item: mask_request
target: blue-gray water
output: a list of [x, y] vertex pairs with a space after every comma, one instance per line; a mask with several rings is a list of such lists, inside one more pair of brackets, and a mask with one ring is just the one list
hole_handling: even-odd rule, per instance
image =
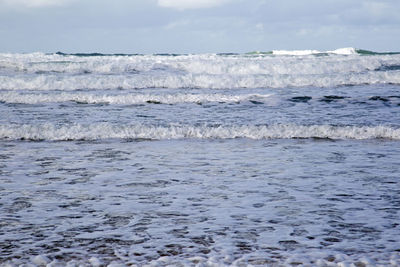
[[255, 53], [242, 55], [120, 55], [0, 54], [0, 266], [27, 264], [58, 266], [78, 264], [97, 266], [104, 265], [182, 265], [187, 266], [253, 265], [358, 266], [400, 266], [400, 171], [400, 55], [367, 53], [349, 48], [342, 53], [295, 55], [289, 52], [284, 55]]

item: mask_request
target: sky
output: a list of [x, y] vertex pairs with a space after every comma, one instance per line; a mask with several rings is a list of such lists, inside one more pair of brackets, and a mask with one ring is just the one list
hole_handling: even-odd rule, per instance
[[10, 53], [42, 52], [49, 53], [60, 51], [68, 53], [89, 52], [112, 53], [139, 53], [143, 54], [162, 53], [242, 53], [256, 51], [312, 49], [324, 51], [345, 47], [352, 47], [376, 51], [400, 51], [400, 0], [204, 0], [0, 0], [0, 53]]

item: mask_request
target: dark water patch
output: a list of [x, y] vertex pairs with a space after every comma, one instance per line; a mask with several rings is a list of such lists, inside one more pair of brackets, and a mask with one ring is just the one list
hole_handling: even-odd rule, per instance
[[334, 237], [326, 237], [328, 238], [323, 238], [324, 241], [334, 243], [341, 242], [342, 240], [338, 238]]
[[156, 139], [146, 138], [125, 138], [120, 142], [127, 143], [133, 143], [146, 142], [157, 141]]
[[175, 57], [184, 55], [188, 55], [187, 54], [183, 54], [171, 53], [157, 53], [152, 55], [157, 56], [167, 56], [165, 57], [170, 56]]
[[89, 177], [93, 176], [93, 174], [89, 172], [86, 168], [60, 168], [56, 171], [62, 172], [66, 174], [73, 175], [78, 175], [84, 177]]
[[155, 100], [147, 100], [146, 103], [153, 104], [162, 104], [162, 102]]
[[188, 217], [189, 215], [190, 214], [186, 214], [177, 212], [157, 212], [157, 215], [161, 218], [171, 218], [184, 217]]
[[126, 73], [131, 74], [139, 74], [140, 72], [140, 71], [133, 68], [127, 68], [125, 71]]
[[43, 168], [54, 166], [56, 163], [56, 162], [50, 160], [48, 161], [39, 161], [39, 164], [38, 165]]
[[62, 71], [56, 71], [54, 70], [50, 71], [38, 70], [40, 71], [36, 71], [35, 74], [41, 75], [52, 74], [56, 74], [65, 73]]
[[293, 250], [299, 247], [300, 245], [297, 241], [293, 240], [283, 240], [278, 242], [280, 246], [281, 246], [286, 250]]
[[0, 160], [6, 160], [11, 158], [12, 157], [6, 154], [0, 154]]
[[333, 95], [327, 95], [329, 96], [325, 96], [321, 99], [319, 100], [323, 102], [329, 103], [340, 100], [347, 98], [348, 98], [348, 97]]
[[[19, 243], [12, 240], [5, 239], [4, 242], [0, 242], [0, 250], [1, 254], [0, 259], [0, 264], [2, 259], [6, 261], [10, 259], [16, 258], [17, 257], [12, 255], [19, 249], [19, 246], [18, 246], [14, 244]], [[8, 258], [6, 256], [13, 256], [10, 258]], [[7, 258], [3, 258], [5, 257]]]
[[152, 115], [147, 115], [140, 114], [136, 115], [136, 117], [143, 118], [156, 118], [156, 116]]
[[329, 137], [323, 137], [313, 136], [309, 138], [297, 137], [292, 138], [295, 139], [310, 139], [315, 142], [336, 142], [336, 140]]
[[269, 220], [268, 223], [275, 224], [279, 224], [283, 223], [283, 220], [279, 219], [271, 219], [273, 220]]
[[344, 153], [332, 152], [331, 155], [328, 156], [327, 159], [329, 162], [338, 163], [343, 163], [345, 162], [347, 157], [346, 156]]
[[378, 96], [372, 96], [374, 97], [370, 97], [369, 100], [378, 101], [387, 102], [390, 100], [384, 97]]
[[132, 182], [124, 184], [120, 184], [116, 185], [116, 187], [127, 188], [142, 188], [140, 187], [149, 188], [166, 187], [167, 185], [171, 183], [171, 182], [163, 180], [156, 180], [158, 181], [150, 182]]
[[172, 234], [174, 237], [179, 238], [185, 238], [188, 233], [189, 235], [188, 227], [186, 226], [182, 228], [174, 229], [172, 230], [167, 232], [168, 234]]
[[203, 235], [204, 236], [199, 236], [190, 238], [191, 241], [196, 244], [201, 245], [205, 247], [209, 247], [216, 242], [214, 240], [211, 236], [207, 236]]
[[90, 103], [88, 101], [80, 100], [72, 100], [70, 101], [79, 105], [86, 105]]
[[71, 201], [73, 202], [59, 204], [58, 207], [62, 208], [66, 208], [66, 209], [70, 208], [74, 208], [78, 207], [82, 205], [82, 202], [80, 201]]
[[386, 154], [378, 153], [374, 153], [370, 152], [370, 153], [365, 154], [369, 157], [367, 158], [374, 159], [378, 159], [383, 158], [388, 156]]
[[360, 55], [368, 56], [375, 55], [395, 55], [400, 54], [400, 52], [377, 52], [369, 50], [361, 49], [356, 49], [356, 52]]
[[179, 244], [168, 244], [166, 245], [165, 245], [163, 250], [161, 250], [157, 251], [160, 257], [167, 256], [176, 256], [183, 253], [183, 246]]
[[327, 200], [337, 202], [347, 202], [341, 198], [330, 197], [332, 198], [327, 198]]
[[124, 226], [129, 224], [132, 218], [131, 217], [123, 216], [118, 216], [106, 215], [105, 218], [104, 224], [116, 227], [119, 227]]
[[[72, 181], [67, 182], [66, 184], [72, 185], [79, 184], [84, 184], [88, 182], [89, 182], [91, 177], [79, 177], [81, 178], [77, 178], [70, 180]], [[95, 176], [94, 174], [93, 176]]]
[[143, 54], [136, 54], [138, 53], [130, 54], [120, 53], [108, 54], [93, 52], [95, 53], [66, 53], [58, 51], [58, 52], [55, 53], [56, 55], [67, 56], [87, 57], [97, 57], [116, 56], [143, 56]]
[[[17, 140], [22, 141], [30, 142], [39, 143], [47, 141], [43, 138], [36, 137], [32, 138], [20, 137], [22, 138], [17, 138]], [[4, 139], [14, 139], [14, 138], [6, 136], [5, 135]]]
[[7, 211], [7, 212], [12, 213], [18, 212], [22, 210], [27, 209], [33, 206], [32, 205], [28, 200], [29, 199], [21, 198], [17, 198], [11, 203], [12, 204], [8, 206]]
[[223, 53], [217, 53], [218, 56], [236, 56], [241, 55], [239, 53], [225, 52]]
[[293, 97], [290, 99], [289, 100], [289, 101], [297, 103], [306, 103], [312, 99], [312, 97], [308, 96], [296, 96], [298, 97]]
[[293, 233], [290, 233], [290, 236], [303, 236], [308, 234], [308, 231], [304, 229], [295, 229], [291, 232]]
[[126, 156], [131, 154], [128, 152], [119, 150], [109, 149], [99, 149], [101, 150], [96, 150], [89, 155], [87, 157], [91, 159], [92, 160], [97, 159], [101, 159], [108, 160], [108, 162], [117, 161], [125, 161], [130, 159], [127, 157]]
[[400, 65], [395, 64], [393, 65], [383, 65], [375, 69], [375, 71], [396, 71], [400, 70]]
[[243, 253], [248, 253], [252, 251], [253, 251], [254, 247], [252, 244], [247, 242], [241, 241], [242, 242], [238, 242], [234, 245]]

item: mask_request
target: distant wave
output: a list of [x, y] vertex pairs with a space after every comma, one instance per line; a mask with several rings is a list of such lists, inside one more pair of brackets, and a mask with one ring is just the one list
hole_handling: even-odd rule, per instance
[[[275, 51], [278, 55], [269, 54], [265, 56], [244, 54], [240, 55], [225, 54], [177, 55], [129, 55], [122, 57], [118, 55], [88, 54], [73, 56], [65, 54], [45, 54], [41, 53], [23, 54], [0, 54], [0, 90], [36, 90], [123, 89], [166, 88], [208, 88], [212, 89], [257, 88], [311, 87], [331, 87], [347, 85], [376, 84], [400, 84], [400, 54], [392, 53], [379, 53], [375, 56], [360, 56], [351, 53], [359, 53], [357, 49], [351, 48], [345, 48], [321, 53], [330, 53], [331, 56], [306, 56], [321, 52], [312, 50], [290, 51]], [[367, 55], [366, 49], [361, 52]]]
[[314, 50], [273, 50], [272, 53], [274, 55], [290, 55], [301, 56], [308, 55], [327, 54], [346, 55], [352, 55], [357, 54], [357, 50], [355, 48], [349, 47], [351, 48], [342, 48], [330, 51], [320, 52], [322, 51]]
[[235, 138], [264, 139], [286, 139], [309, 138], [334, 139], [389, 139], [400, 140], [400, 129], [383, 126], [377, 126], [373, 127], [365, 126], [358, 127], [354, 126], [342, 126], [314, 125], [308, 126], [288, 124], [289, 125], [280, 124], [263, 126], [165, 126], [129, 125], [121, 126], [105, 123], [99, 124], [85, 125], [77, 124], [61, 126], [56, 126], [52, 124], [32, 125], [0, 125], [0, 139], [22, 140], [31, 140], [38, 141], [42, 140], [51, 141], [114, 139], [144, 139], [151, 140], [174, 139], [231, 139]]
[[[400, 52], [377, 52], [369, 50], [350, 47], [340, 48], [333, 50], [324, 51], [316, 50], [275, 50], [264, 52], [254, 51], [245, 53], [245, 55], [308, 55], [321, 55], [325, 54], [348, 55], [352, 55], [356, 54], [363, 55], [387, 55], [400, 54]], [[96, 56], [134, 56], [145, 55], [138, 53], [116, 53], [112, 54], [102, 53], [69, 53], [57, 52], [53, 54], [65, 56], [91, 57]], [[167, 53], [161, 53], [152, 55], [156, 56], [186, 56], [189, 54]], [[216, 55], [225, 56], [239, 56], [244, 54], [239, 53], [225, 52], [223, 53], [219, 53]]]
[[[344, 48], [340, 48], [332, 50], [327, 50], [325, 51], [309, 49], [301, 50], [281, 50], [259, 51], [252, 51], [245, 53], [224, 52], [220, 53], [198, 54], [176, 53], [157, 53], [153, 54], [131, 53], [101, 53], [97, 52], [81, 53], [83, 52], [71, 53], [63, 52], [59, 51], [54, 53], [46, 53], [38, 52], [21, 54], [19, 55], [32, 56], [43, 56], [41, 57], [50, 56], [73, 57], [83, 58], [86, 57], [124, 57], [147, 56], [172, 57], [188, 56], [199, 55], [214, 55], [227, 57], [232, 56], [232, 57], [270, 55], [340, 55], [393, 55], [400, 54], [400, 51], [393, 51], [381, 52], [351, 47]], [[17, 55], [15, 54], [0, 53], [0, 55]]]
[[311, 50], [273, 50], [272, 53], [274, 55], [291, 55], [295, 56], [316, 55], [357, 55], [355, 54], [362, 55], [391, 55], [400, 54], [400, 52], [377, 52], [349, 47], [350, 48], [341, 48], [334, 50], [327, 51]]

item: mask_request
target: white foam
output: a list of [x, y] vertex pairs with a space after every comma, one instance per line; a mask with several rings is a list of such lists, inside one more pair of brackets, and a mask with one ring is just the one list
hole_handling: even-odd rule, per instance
[[290, 55], [299, 56], [310, 55], [322, 53], [320, 51], [316, 50], [274, 50], [271, 52], [275, 55]]
[[[369, 257], [357, 255], [350, 256], [342, 254], [333, 255], [328, 252], [310, 253], [287, 255], [285, 257], [272, 259], [264, 256], [243, 256], [233, 261], [234, 256], [228, 255], [212, 256], [208, 258], [199, 256], [188, 257], [188, 258], [183, 257], [165, 256], [137, 265], [132, 266], [205, 266], [209, 267], [216, 266], [262, 266], [270, 266], [267, 262], [275, 266], [314, 266], [327, 267], [360, 266], [370, 267], [381, 266], [400, 266], [399, 253], [367, 254]], [[54, 259], [51, 263], [43, 262], [38, 262], [34, 260], [31, 262], [36, 266], [102, 266], [102, 265], [110, 267], [130, 265], [135, 262], [134, 258], [130, 259], [114, 261], [108, 264], [102, 264], [99, 259], [92, 257], [88, 259], [71, 260], [66, 262], [60, 262]], [[30, 265], [25, 262], [23, 264], [19, 259], [14, 259], [0, 264], [1, 267], [10, 267]], [[375, 260], [373, 258], [379, 255], [379, 259]], [[34, 259], [45, 257], [40, 255]]]
[[308, 126], [288, 124], [279, 124], [267, 126], [220, 126], [216, 127], [204, 126], [165, 126], [131, 125], [115, 125], [107, 123], [100, 123], [98, 124], [85, 125], [77, 124], [61, 126], [56, 126], [52, 124], [30, 125], [0, 125], [0, 139], [9, 139], [16, 140], [20, 139], [57, 141], [66, 140], [87, 140], [110, 139], [149, 139], [153, 140], [168, 139], [184, 139], [188, 138], [199, 139], [227, 139], [238, 138], [261, 139], [281, 139], [304, 138], [355, 139], [359, 140], [381, 138], [387, 139], [400, 140], [400, 129], [383, 126], [367, 127], [369, 126], [342, 126], [314, 125]]
[[357, 54], [357, 52], [355, 48], [349, 47], [347, 48], [341, 48], [333, 50], [328, 51], [310, 50], [273, 50], [272, 53], [274, 55], [283, 55], [302, 56], [311, 55], [322, 54], [326, 54], [345, 55], [353, 55]]
[[385, 84], [389, 83], [394, 84], [400, 84], [400, 72], [374, 72], [354, 73], [350, 72], [345, 74], [341, 73], [336, 73], [327, 75], [313, 74], [303, 75], [299, 74], [283, 75], [279, 74], [271, 75], [246, 75], [224, 74], [219, 75], [203, 74], [194, 74], [178, 75], [172, 74], [156, 76], [128, 76], [118, 75], [112, 76], [102, 75], [98, 76], [94, 75], [90, 76], [66, 76], [60, 77], [56, 75], [37, 76], [33, 77], [29, 76], [14, 77], [4, 76], [0, 76], [0, 89], [9, 90], [63, 90], [65, 91], [90, 89], [93, 90], [134, 89], [157, 88], [212, 88], [210, 89], [260, 88], [308, 87], [306, 86], [321, 87], [332, 87], [344, 85]]
[[[300, 87], [305, 86], [328, 87], [352, 84], [400, 83], [400, 72], [395, 70], [383, 71], [374, 71], [385, 66], [396, 66], [400, 64], [400, 55], [384, 55], [366, 56], [352, 55], [354, 48], [344, 48], [331, 51], [332, 56], [318, 57], [257, 56], [184, 55], [180, 56], [124, 56], [81, 57], [37, 54], [0, 54], [0, 89], [17, 90], [27, 89], [32, 90], [57, 90], [98, 89], [169, 88], [251, 88], [269, 87], [274, 88], [292, 86]], [[344, 57], [332, 55], [335, 53], [351, 55]], [[297, 52], [307, 54], [315, 51]]]
[[349, 48], [340, 48], [335, 50], [329, 51], [328, 52], [328, 53], [342, 55], [350, 55], [357, 54], [357, 53], [356, 49], [352, 47], [347, 47]]
[[257, 99], [258, 100], [262, 100], [267, 98], [271, 95], [263, 94], [248, 94], [236, 95], [214, 94], [135, 94], [113, 95], [109, 95], [105, 94], [101, 95], [92, 93], [83, 93], [77, 92], [73, 93], [59, 92], [45, 94], [41, 93], [36, 94], [32, 93], [22, 93], [9, 91], [7, 92], [0, 92], [0, 102], [11, 103], [15, 103], [32, 104], [54, 102], [65, 102], [72, 101], [80, 103], [96, 104], [97, 103], [120, 104], [139, 104], [149, 102], [168, 104], [187, 103], [221, 102], [232, 103]]

